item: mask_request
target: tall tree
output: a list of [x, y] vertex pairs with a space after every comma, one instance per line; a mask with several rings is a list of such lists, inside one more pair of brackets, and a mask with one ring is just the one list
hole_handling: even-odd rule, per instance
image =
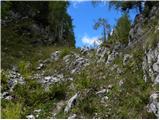
[[110, 26], [107, 21], [107, 20], [103, 18], [99, 18], [97, 22], [95, 22], [94, 27], [95, 31], [96, 30], [101, 27], [103, 28], [103, 40], [104, 42], [108, 39], [106, 37], [107, 35], [110, 31]]
[[129, 43], [128, 42], [128, 37], [131, 26], [131, 22], [127, 13], [126, 13], [122, 15], [118, 20], [114, 30], [112, 34], [109, 39], [109, 42], [113, 43], [118, 42], [125, 44]]

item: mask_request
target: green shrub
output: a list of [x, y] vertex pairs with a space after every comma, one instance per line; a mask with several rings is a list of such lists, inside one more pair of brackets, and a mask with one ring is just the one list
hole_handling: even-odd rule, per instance
[[27, 79], [31, 76], [31, 63], [30, 62], [21, 60], [18, 64], [18, 67], [20, 72], [23, 76], [24, 77]]
[[20, 119], [21, 117], [21, 111], [22, 105], [19, 103], [15, 103], [9, 102], [5, 107], [4, 109], [3, 107], [1, 113], [2, 111], [2, 118], [5, 119]]
[[61, 53], [60, 58], [62, 58], [70, 53], [72, 51], [68, 48], [64, 48]]
[[7, 72], [3, 70], [1, 70], [1, 88], [2, 86], [1, 90], [2, 92], [7, 90], [8, 88], [8, 79]]

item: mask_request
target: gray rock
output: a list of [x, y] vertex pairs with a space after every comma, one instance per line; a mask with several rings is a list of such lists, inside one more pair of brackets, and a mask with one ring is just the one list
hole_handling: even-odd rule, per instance
[[43, 62], [42, 64], [41, 62], [37, 68], [37, 70], [41, 70], [44, 66]]
[[80, 51], [82, 55], [83, 54], [84, 55], [88, 53], [89, 49], [88, 47], [82, 47]]
[[61, 51], [56, 51], [51, 54], [51, 59], [55, 61], [57, 61], [60, 57]]
[[1, 95], [1, 97], [2, 99], [8, 96], [9, 96], [9, 92], [3, 92]]
[[99, 47], [96, 51], [96, 55], [98, 60], [97, 59], [97, 63], [104, 62], [106, 62], [109, 52], [110, 53], [109, 49], [103, 47]]
[[112, 85], [108, 85], [108, 89], [111, 89], [113, 86]]
[[154, 81], [154, 84], [158, 84], [159, 82], [159, 76], [158, 74]]
[[147, 105], [148, 111], [149, 112], [153, 112], [158, 119], [159, 115], [159, 100], [158, 93], [153, 93], [150, 97], [149, 104]]
[[158, 60], [157, 62], [153, 64], [153, 69], [155, 72], [159, 72], [159, 65]]
[[33, 111], [36, 113], [39, 113], [43, 110], [40, 109], [38, 109]]
[[156, 84], [159, 83], [156, 81], [159, 81], [157, 76], [159, 73], [159, 67], [158, 52], [158, 47], [157, 47], [153, 49], [149, 49], [148, 53], [146, 50], [145, 52], [145, 56], [143, 58], [142, 67], [144, 75], [144, 80], [147, 81], [151, 79], [152, 83], [153, 81], [155, 85]]
[[63, 61], [66, 62], [64, 63], [68, 65], [70, 62], [71, 55], [66, 55], [63, 59]]
[[64, 112], [68, 113], [71, 109], [71, 108], [75, 103], [79, 95], [79, 93], [76, 93], [68, 102], [66, 108], [65, 106]]
[[115, 59], [118, 55], [118, 52], [117, 52], [113, 50], [111, 54], [108, 55], [108, 58], [106, 64], [111, 64]]
[[123, 60], [123, 65], [127, 65], [129, 60], [130, 58], [131, 60], [132, 56], [128, 54], [125, 54]]
[[68, 117], [68, 119], [74, 119], [78, 116], [76, 114], [72, 114], [74, 115]]
[[3, 99], [7, 100], [12, 100], [14, 98], [12, 96], [8, 96]]
[[35, 116], [31, 114], [31, 115], [26, 116], [27, 119], [35, 119]]
[[118, 68], [117, 69], [117, 74], [121, 75], [123, 73], [122, 69]]
[[13, 71], [9, 71], [9, 77], [8, 84], [10, 88], [10, 91], [13, 91], [14, 87], [18, 84], [21, 84], [22, 85], [26, 83], [24, 79], [21, 75], [20, 73]]
[[81, 70], [83, 70], [81, 69], [89, 65], [89, 60], [85, 58], [81, 57], [80, 57], [74, 61], [71, 65], [70, 67], [72, 67], [71, 74], [73, 74], [79, 72]]
[[120, 80], [119, 82], [119, 86], [122, 86], [124, 84], [123, 80]]
[[96, 91], [96, 95], [102, 96], [103, 95], [108, 91], [105, 89], [103, 89], [101, 90], [97, 92]]

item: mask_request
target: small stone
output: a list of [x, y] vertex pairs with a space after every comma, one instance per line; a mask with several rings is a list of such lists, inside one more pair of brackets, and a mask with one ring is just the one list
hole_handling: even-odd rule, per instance
[[35, 119], [34, 115], [29, 115], [25, 117], [28, 119]]
[[68, 117], [68, 119], [75, 119], [77, 115], [75, 114], [71, 115], [73, 116]]
[[41, 70], [44, 66], [44, 64], [40, 63], [38, 67], [37, 66], [37, 70]]
[[159, 76], [158, 74], [154, 81], [154, 84], [158, 84], [159, 82]]
[[153, 64], [153, 69], [155, 72], [159, 72], [159, 68], [158, 61], [157, 62]]
[[8, 96], [4, 99], [7, 100], [12, 100], [14, 98], [12, 96]]
[[132, 57], [131, 55], [127, 54], [125, 54], [123, 60], [123, 65], [129, 64], [128, 63], [129, 59], [133, 58]]
[[96, 94], [101, 96], [102, 95], [105, 93], [106, 93], [106, 89], [103, 89], [103, 90], [96, 92]]
[[108, 85], [108, 89], [111, 89], [112, 87], [112, 85]]
[[120, 80], [119, 82], [119, 86], [122, 86], [124, 84], [123, 80]]
[[51, 54], [51, 59], [57, 61], [59, 59], [61, 51], [55, 51], [55, 52]]
[[33, 111], [37, 113], [41, 112], [41, 109], [38, 109], [36, 110]]

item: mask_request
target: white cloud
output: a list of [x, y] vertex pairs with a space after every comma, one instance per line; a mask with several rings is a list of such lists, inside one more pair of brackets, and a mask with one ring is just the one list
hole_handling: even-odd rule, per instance
[[78, 8], [78, 5], [82, 2], [84, 1], [81, 0], [79, 1], [72, 1], [73, 6], [74, 8]]
[[92, 46], [96, 45], [96, 46], [101, 44], [103, 42], [97, 38], [99, 37], [88, 37], [86, 34], [83, 38], [82, 36], [82, 39], [81, 39], [84, 45], [88, 46]]

